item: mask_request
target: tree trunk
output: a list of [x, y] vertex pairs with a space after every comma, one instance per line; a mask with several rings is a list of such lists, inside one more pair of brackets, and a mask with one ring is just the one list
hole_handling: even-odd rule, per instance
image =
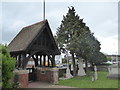
[[78, 75], [76, 73], [76, 69], [75, 60], [74, 53], [72, 53], [72, 57], [73, 65], [73, 76], [74, 76]]
[[86, 59], [85, 60], [85, 64], [86, 70], [85, 68], [86, 75], [90, 75], [88, 68], [88, 63]]
[[86, 59], [85, 62], [85, 69], [86, 67], [85, 71], [87, 75], [88, 68], [88, 64]]

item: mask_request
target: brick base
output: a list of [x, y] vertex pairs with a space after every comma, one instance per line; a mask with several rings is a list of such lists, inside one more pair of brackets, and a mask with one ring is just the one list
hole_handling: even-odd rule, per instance
[[48, 82], [53, 84], [57, 84], [58, 82], [58, 68], [45, 68], [37, 67], [36, 70], [36, 74], [38, 82], [39, 81]]
[[14, 80], [15, 83], [19, 83], [21, 89], [22, 88], [28, 88], [28, 70], [16, 70], [14, 71], [15, 75]]

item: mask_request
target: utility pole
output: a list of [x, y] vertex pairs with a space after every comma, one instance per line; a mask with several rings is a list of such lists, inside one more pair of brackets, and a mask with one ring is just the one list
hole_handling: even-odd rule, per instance
[[116, 62], [118, 62], [118, 55], [116, 51]]

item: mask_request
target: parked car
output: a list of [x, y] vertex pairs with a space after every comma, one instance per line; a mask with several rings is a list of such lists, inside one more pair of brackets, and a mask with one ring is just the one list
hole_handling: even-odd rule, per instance
[[101, 63], [103, 64], [113, 64], [113, 62], [109, 61], [105, 62]]
[[116, 60], [111, 61], [114, 63], [112, 64], [116, 64], [120, 63], [120, 60], [116, 61]]
[[118, 62], [117, 61], [113, 61], [113, 64], [118, 64]]
[[107, 61], [106, 64], [113, 64], [113, 62], [109, 61]]

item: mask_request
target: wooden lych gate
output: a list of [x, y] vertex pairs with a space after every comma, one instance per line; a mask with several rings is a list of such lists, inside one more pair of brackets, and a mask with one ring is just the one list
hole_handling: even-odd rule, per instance
[[[60, 52], [55, 41], [53, 36], [49, 25], [47, 20], [43, 20], [45, 21], [42, 21], [38, 23], [25, 27], [21, 30], [18, 34], [11, 42], [8, 46], [8, 49], [11, 55], [16, 58], [17, 62], [16, 63], [16, 68], [19, 69], [26, 69], [26, 66], [30, 58], [32, 58], [33, 59], [35, 63], [35, 67], [51, 67], [55, 67], [55, 55], [59, 55], [60, 53]], [[48, 62], [48, 65], [46, 66], [45, 63]]]

